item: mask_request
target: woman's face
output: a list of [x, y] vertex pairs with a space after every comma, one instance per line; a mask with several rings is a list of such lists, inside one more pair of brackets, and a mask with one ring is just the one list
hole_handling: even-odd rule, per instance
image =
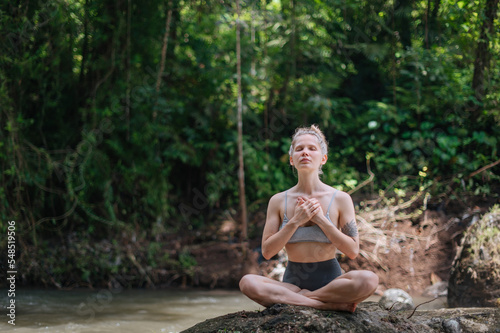
[[290, 159], [290, 163], [298, 169], [296, 170], [307, 169], [319, 170], [321, 165], [325, 163], [327, 159], [327, 155], [324, 155], [321, 150], [320, 144], [317, 139], [315, 135], [309, 134], [304, 134], [297, 137], [295, 141]]

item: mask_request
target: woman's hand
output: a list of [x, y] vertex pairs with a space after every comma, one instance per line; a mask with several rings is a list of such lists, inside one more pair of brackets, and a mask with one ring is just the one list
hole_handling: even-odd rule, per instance
[[297, 201], [297, 205], [295, 207], [294, 214], [293, 218], [296, 219], [296, 223], [301, 226], [311, 220], [315, 221], [313, 219], [318, 213], [322, 213], [322, 209], [320, 204], [317, 199], [311, 198], [313, 199], [302, 198], [304, 197], [298, 197]]
[[318, 207], [315, 211], [314, 215], [310, 218], [310, 221], [318, 225], [320, 225], [326, 221], [326, 218], [322, 209], [321, 205], [320, 205], [318, 200], [314, 198], [309, 199], [305, 198], [299, 197], [300, 202], [304, 202], [308, 201], [313, 204], [317, 204], [319, 206]]

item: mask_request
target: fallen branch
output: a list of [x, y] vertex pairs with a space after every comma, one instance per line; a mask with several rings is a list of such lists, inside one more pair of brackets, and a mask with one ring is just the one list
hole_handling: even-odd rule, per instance
[[359, 190], [361, 188], [367, 185], [372, 182], [375, 176], [375, 174], [371, 171], [370, 164], [370, 157], [368, 156], [366, 160], [367, 167], [367, 171], [369, 175], [369, 178], [364, 181], [353, 189], [347, 192], [350, 194], [350, 195], [355, 192]]
[[416, 306], [413, 311], [407, 319], [410, 319], [414, 314], [416, 312], [417, 308], [424, 304], [430, 303], [431, 302], [437, 299], [439, 297], [435, 297], [434, 299], [421, 303]]
[[128, 258], [129, 258], [139, 271], [144, 277], [148, 283], [148, 285], [154, 288], [155, 286], [146, 271], [140, 264], [136, 259], [135, 255], [134, 255], [130, 249], [129, 249], [127, 253]]
[[497, 161], [483, 167], [471, 173], [466, 179], [472, 178], [473, 177], [478, 174], [483, 172], [499, 164], [500, 164], [500, 160], [497, 160]]

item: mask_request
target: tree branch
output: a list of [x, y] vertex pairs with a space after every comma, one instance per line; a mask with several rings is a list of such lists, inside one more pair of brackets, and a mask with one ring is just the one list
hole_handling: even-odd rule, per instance
[[481, 173], [499, 164], [500, 164], [500, 160], [497, 160], [497, 161], [483, 167], [471, 173], [466, 179], [469, 179], [480, 173]]
[[372, 182], [375, 176], [375, 174], [371, 171], [370, 164], [370, 157], [367, 157], [366, 163], [367, 165], [367, 171], [369, 175], [369, 178], [364, 181], [353, 189], [349, 191], [348, 190], [348, 194], [351, 194], [357, 191], [363, 187], [367, 185]]

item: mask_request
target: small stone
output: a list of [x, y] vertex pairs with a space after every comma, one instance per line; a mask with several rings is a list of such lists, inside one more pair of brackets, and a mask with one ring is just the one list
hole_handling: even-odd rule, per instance
[[459, 322], [454, 319], [444, 319], [442, 323], [443, 328], [446, 333], [460, 333], [461, 331]]
[[388, 310], [390, 309], [395, 311], [408, 310], [413, 309], [414, 305], [412, 297], [404, 291], [396, 288], [392, 288], [385, 291], [382, 297], [379, 301], [379, 306], [383, 309]]
[[426, 288], [422, 294], [422, 296], [429, 297], [436, 297], [445, 296], [447, 295], [448, 287], [448, 282], [444, 281], [440, 281]]
[[289, 307], [289, 305], [280, 303], [277, 303], [268, 308], [267, 308], [261, 312], [262, 314], [266, 315], [270, 314], [275, 315], [277, 315], [282, 312], [285, 308]]
[[489, 332], [489, 330], [488, 326], [479, 322], [475, 322], [469, 319], [463, 318], [461, 316], [460, 320], [460, 324], [462, 328], [466, 331], [478, 333], [484, 333]]

